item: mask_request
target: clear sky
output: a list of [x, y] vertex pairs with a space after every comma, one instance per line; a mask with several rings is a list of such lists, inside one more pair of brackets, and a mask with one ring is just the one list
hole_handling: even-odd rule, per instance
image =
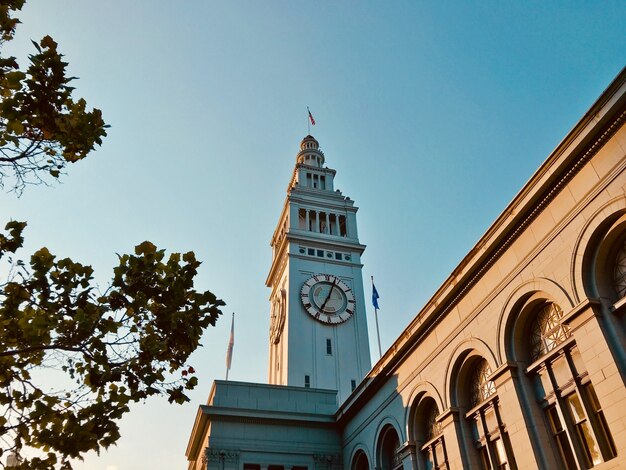
[[[55, 187], [29, 187], [19, 200], [12, 194], [0, 194], [0, 225], [11, 219], [28, 220], [25, 255], [44, 245], [58, 255], [93, 265], [100, 284], [105, 287], [118, 253], [129, 252], [144, 239], [172, 251], [194, 250], [203, 263], [196, 288], [211, 290], [227, 302], [222, 319], [204, 335], [203, 346], [191, 359], [201, 379], [189, 405], [178, 406], [154, 399], [135, 407], [122, 421], [119, 445], [98, 456], [91, 454], [74, 467], [81, 470], [186, 469], [184, 452], [198, 405], [205, 402], [213, 379], [223, 379], [231, 313], [236, 312], [236, 332], [231, 380], [266, 382], [270, 293], [264, 284], [271, 260], [269, 242], [282, 207], [300, 141], [307, 133], [307, 105], [318, 123], [311, 130], [325, 152], [327, 166], [337, 170], [335, 186], [357, 202], [360, 241], [368, 246], [364, 256], [364, 280], [374, 274], [380, 295], [382, 348], [387, 348], [626, 63], [626, 3], [622, 1], [429, 2], [417, 1], [291, 1], [29, 0], [23, 12], [17, 37], [8, 50], [24, 62], [33, 40], [50, 33], [66, 56], [79, 95], [102, 111], [111, 128], [103, 147], [71, 169]], [[378, 359], [372, 310], [368, 303], [372, 359]]]

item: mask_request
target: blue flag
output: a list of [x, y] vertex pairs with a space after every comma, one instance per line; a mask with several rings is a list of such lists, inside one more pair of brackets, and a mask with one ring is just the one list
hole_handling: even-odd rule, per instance
[[379, 295], [373, 282], [372, 283], [372, 302], [375, 309], [379, 309], [378, 300], [380, 296]]

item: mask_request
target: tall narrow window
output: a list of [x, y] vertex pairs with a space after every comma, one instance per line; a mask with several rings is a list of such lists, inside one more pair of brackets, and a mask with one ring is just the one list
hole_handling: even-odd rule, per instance
[[539, 309], [530, 323], [528, 349], [530, 358], [535, 364], [529, 374], [536, 384], [537, 398], [543, 409], [552, 435], [564, 469], [591, 468], [616, 456], [615, 446], [596, 394], [577, 348], [573, 341], [568, 341], [571, 335], [569, 328], [561, 323], [563, 313], [557, 304], [548, 302]]
[[339, 219], [339, 235], [344, 237], [347, 236], [346, 217], [340, 214]]
[[304, 386], [305, 388], [309, 388], [310, 386], [310, 377], [309, 375], [305, 375], [304, 378]]
[[324, 175], [320, 176], [320, 189], [326, 189], [326, 179]]
[[336, 235], [338, 234], [337, 221], [337, 216], [334, 214], [330, 214], [329, 217], [329, 234], [332, 235]]
[[326, 354], [328, 355], [332, 355], [332, 342], [330, 338], [327, 338], [326, 341]]
[[298, 210], [298, 229], [305, 230], [306, 228], [306, 210], [302, 208]]
[[306, 185], [307, 187], [311, 187], [313, 186], [312, 181], [312, 177], [311, 173], [306, 173]]
[[439, 414], [438, 408], [432, 398], [425, 398], [420, 402], [416, 415], [416, 424], [415, 422], [416, 434], [415, 438], [420, 451], [423, 468], [431, 470], [446, 470], [449, 468], [442, 429], [440, 424], [436, 419]]
[[311, 210], [309, 212], [309, 225], [308, 230], [311, 231], [316, 231], [317, 221], [317, 214], [315, 211]]
[[618, 250], [616, 258], [613, 276], [615, 288], [619, 299], [626, 296], [626, 239], [622, 244], [621, 248]]
[[479, 462], [484, 470], [497, 469], [510, 469], [513, 456], [501, 417], [495, 384], [490, 380], [491, 370], [486, 360], [482, 359], [475, 364], [470, 376], [470, 404], [472, 408], [466, 415], [472, 431], [474, 446], [478, 453]]
[[325, 212], [321, 212], [319, 213], [320, 221], [320, 232], [322, 233], [326, 233], [328, 232], [327, 228], [327, 216]]
[[356, 388], [356, 380], [352, 379], [351, 382], [351, 391], [354, 391]]

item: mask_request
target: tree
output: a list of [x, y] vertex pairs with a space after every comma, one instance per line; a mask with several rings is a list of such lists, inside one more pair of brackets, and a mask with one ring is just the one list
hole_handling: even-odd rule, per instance
[[[13, 189], [20, 193], [26, 185], [46, 182], [50, 177], [57, 178], [63, 173], [67, 165], [85, 158], [94, 147], [101, 144], [107, 128], [98, 109], [87, 111], [85, 99], [72, 100], [73, 87], [68, 84], [75, 78], [66, 76], [66, 63], [58, 52], [56, 42], [47, 35], [39, 43], [33, 41], [36, 52], [29, 56], [30, 64], [25, 72], [20, 69], [15, 57], [0, 57], [0, 186], [4, 186], [6, 179], [12, 180]], [[11, 12], [22, 9], [25, 0], [1, 0], [0, 5], [0, 47], [12, 39], [19, 20], [11, 16]]]
[[[118, 255], [119, 261], [108, 288], [102, 292], [95, 286], [92, 268], [68, 259], [58, 259], [45, 248], [38, 249], [26, 263], [19, 258], [26, 223], [11, 221], [0, 234], [0, 272], [7, 272], [6, 279], [0, 282], [0, 458], [4, 461], [7, 455], [18, 456], [24, 447], [40, 449], [38, 456], [19, 460], [12, 469], [71, 469], [70, 461], [91, 450], [99, 451], [116, 442], [120, 436], [117, 422], [129, 409], [129, 405], [153, 395], [165, 395], [170, 402], [182, 403], [188, 400], [186, 392], [198, 384], [193, 369], [187, 362], [191, 353], [198, 347], [203, 330], [216, 322], [224, 303], [209, 291], [199, 292], [194, 289], [194, 278], [200, 265], [192, 252], [167, 255], [149, 242], [140, 243], [132, 255]], [[74, 101], [62, 58], [53, 39], [46, 37], [36, 44], [27, 72], [21, 72], [14, 57], [0, 57], [0, 185], [13, 178], [12, 189], [21, 192], [27, 184], [45, 182], [48, 175], [55, 179], [71, 163], [83, 159], [106, 134], [106, 126], [98, 109], [87, 112], [84, 100]], [[2, 44], [12, 39], [18, 20], [10, 16], [22, 7], [24, 0], [0, 0], [0, 31]], [[55, 389], [45, 385], [51, 374], [57, 374], [63, 381], [63, 386]]]

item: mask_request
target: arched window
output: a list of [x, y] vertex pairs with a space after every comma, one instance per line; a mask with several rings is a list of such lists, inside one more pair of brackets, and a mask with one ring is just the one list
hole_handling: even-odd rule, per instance
[[532, 324], [530, 338], [530, 354], [533, 361], [547, 353], [555, 349], [570, 337], [570, 331], [568, 326], [561, 324], [561, 318], [564, 316], [562, 311], [555, 303], [546, 303], [538, 312]]
[[360, 450], [355, 454], [351, 467], [351, 470], [370, 470], [369, 462], [367, 456], [364, 451]]
[[466, 418], [471, 427], [474, 447], [477, 451], [481, 468], [485, 470], [498, 469], [508, 469], [515, 468], [512, 452], [500, 413], [497, 392], [495, 385], [489, 378], [492, 372], [485, 359], [479, 359], [474, 362], [468, 376], [469, 381], [468, 388], [469, 394], [468, 401], [471, 409], [466, 414]]
[[620, 299], [626, 296], [626, 238], [622, 243], [620, 248], [618, 249], [616, 257], [613, 275], [613, 279], [614, 287], [616, 291], [618, 299]]
[[394, 470], [395, 468], [402, 467], [402, 463], [397, 460], [396, 453], [400, 444], [398, 435], [393, 426], [387, 425], [382, 429], [378, 442], [378, 467], [382, 470]]
[[427, 397], [420, 401], [416, 409], [414, 421], [414, 439], [420, 452], [420, 456], [422, 464], [420, 468], [424, 468], [430, 470], [448, 469], [447, 455], [441, 425], [436, 419], [439, 414], [439, 411], [434, 399]]
[[551, 302], [546, 302], [538, 308], [529, 320], [527, 348], [531, 365], [527, 370], [528, 375], [534, 382], [537, 399], [544, 411], [548, 426], [558, 450], [563, 468], [570, 469], [591, 468], [615, 456], [615, 448], [599, 402], [581, 357], [566, 325], [561, 324], [563, 313], [559, 306]]

